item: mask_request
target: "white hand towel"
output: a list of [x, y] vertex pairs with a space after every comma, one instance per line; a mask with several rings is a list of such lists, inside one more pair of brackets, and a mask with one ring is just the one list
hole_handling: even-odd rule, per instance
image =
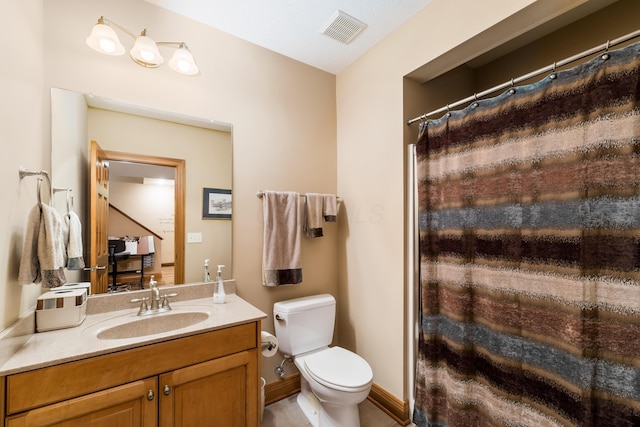
[[83, 250], [82, 231], [80, 219], [76, 213], [70, 210], [65, 217], [68, 229], [68, 238], [66, 247], [67, 261], [66, 267], [70, 270], [82, 270], [85, 266], [83, 255]]
[[302, 283], [301, 252], [301, 245], [302, 213], [300, 207], [300, 194], [292, 192], [282, 192], [264, 191], [263, 196], [264, 226], [263, 257], [263, 286], [274, 286]]
[[305, 218], [304, 229], [307, 236], [313, 238], [323, 236], [322, 221], [323, 216], [322, 212], [323, 208], [323, 195], [315, 193], [306, 193], [305, 212]]

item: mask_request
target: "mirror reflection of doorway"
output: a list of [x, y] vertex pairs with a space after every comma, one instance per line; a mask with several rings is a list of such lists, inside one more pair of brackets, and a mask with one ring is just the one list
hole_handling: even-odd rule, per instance
[[160, 287], [175, 284], [175, 214], [174, 181], [175, 167], [110, 160], [110, 193], [109, 236], [118, 238], [127, 237], [143, 237], [154, 241], [154, 255], [148, 259], [144, 269], [144, 279], [147, 284], [152, 274]]
[[[184, 283], [185, 239], [185, 189], [186, 163], [184, 159], [149, 156], [105, 150], [103, 153], [105, 161], [108, 165], [107, 181], [114, 178], [111, 174], [111, 163], [117, 168], [120, 162], [128, 164], [132, 170], [145, 171], [151, 166], [160, 166], [169, 168], [162, 170], [165, 174], [172, 170], [174, 186], [164, 186], [167, 193], [173, 192], [173, 214], [169, 210], [161, 219], [162, 226], [168, 226], [166, 222], [171, 222], [171, 216], [173, 215], [173, 231], [174, 236], [173, 255], [173, 274], [171, 274], [171, 261], [165, 261], [165, 279], [167, 283], [180, 284]], [[90, 214], [92, 220], [91, 229], [104, 230], [98, 234], [110, 235], [108, 228], [109, 212], [99, 216], [92, 206]], [[120, 172], [116, 170], [115, 183], [119, 179], [118, 175], [129, 175], [128, 178], [120, 178], [124, 181], [136, 179], [141, 182], [141, 178], [154, 178], [151, 172]], [[134, 198], [137, 204], [154, 212], [159, 203], [157, 197], [145, 202], [142, 197]], [[99, 243], [97, 239], [92, 238], [90, 248], [90, 253], [99, 253], [102, 249], [95, 246]], [[142, 283], [139, 279], [136, 283], [144, 285], [149, 282], [150, 275], [144, 268]], [[114, 237], [124, 237], [122, 232], [113, 231]], [[119, 269], [117, 274], [113, 274], [111, 278], [118, 282]], [[156, 273], [158, 281], [163, 280], [160, 273]], [[96, 266], [96, 269], [107, 268], [102, 264]], [[125, 266], [125, 270], [129, 269], [134, 269], [133, 265]], [[95, 168], [91, 168], [92, 178], [95, 174]], [[111, 191], [116, 198], [118, 201], [118, 196], [115, 191]], [[135, 214], [143, 219], [145, 214]], [[103, 250], [107, 250], [106, 238]], [[97, 143], [92, 140], [92, 149]], [[122, 215], [109, 207], [115, 214]], [[93, 289], [94, 280], [92, 275], [91, 281]], [[161, 267], [162, 260], [156, 264]], [[108, 290], [104, 289], [96, 292], [105, 292]], [[111, 188], [111, 182], [106, 185]], [[138, 220], [142, 225], [144, 220]], [[109, 201], [113, 202], [109, 194]], [[158, 260], [162, 259], [158, 253]], [[162, 169], [157, 169], [156, 174]], [[136, 207], [130, 210], [136, 211]], [[155, 253], [153, 259], [155, 265]], [[157, 211], [154, 215], [158, 216]]]

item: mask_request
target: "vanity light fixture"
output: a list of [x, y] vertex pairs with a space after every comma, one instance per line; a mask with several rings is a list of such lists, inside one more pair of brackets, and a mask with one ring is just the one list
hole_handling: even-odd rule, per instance
[[158, 46], [170, 46], [176, 48], [168, 66], [180, 74], [192, 76], [199, 74], [199, 69], [185, 42], [156, 42], [147, 35], [146, 28], [137, 36], [114, 22], [101, 16], [86, 41], [87, 45], [98, 52], [109, 55], [122, 55], [125, 51], [113, 27], [117, 28], [131, 37], [135, 40], [133, 47], [129, 52], [131, 59], [139, 65], [148, 68], [155, 68], [161, 65], [164, 61]]

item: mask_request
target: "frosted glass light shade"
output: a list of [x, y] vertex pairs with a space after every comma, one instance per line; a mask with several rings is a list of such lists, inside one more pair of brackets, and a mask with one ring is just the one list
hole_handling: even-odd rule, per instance
[[113, 28], [106, 24], [100, 22], [94, 26], [90, 35], [86, 40], [87, 45], [98, 52], [110, 55], [120, 55], [124, 54], [125, 50]]
[[160, 45], [173, 48], [177, 47], [169, 63], [171, 69], [181, 74], [191, 76], [199, 74], [199, 69], [193, 56], [184, 42], [173, 42], [165, 41], [157, 43], [147, 35], [146, 28], [136, 37], [133, 33], [114, 22], [101, 16], [86, 40], [87, 45], [98, 52], [110, 55], [123, 55], [125, 50], [114, 29], [120, 30], [135, 40], [134, 44], [129, 53], [132, 60], [139, 65], [148, 68], [155, 68], [164, 63], [164, 59], [159, 50]]
[[199, 69], [191, 53], [186, 46], [187, 45], [182, 44], [179, 48], [175, 50], [174, 54], [169, 62], [169, 65], [171, 69], [181, 74], [188, 75], [196, 75], [199, 73]]
[[164, 62], [164, 58], [162, 57], [156, 44], [153, 40], [146, 35], [146, 31], [142, 31], [144, 32], [137, 38], [133, 47], [130, 51], [130, 55], [133, 60], [140, 65], [151, 68], [157, 67]]

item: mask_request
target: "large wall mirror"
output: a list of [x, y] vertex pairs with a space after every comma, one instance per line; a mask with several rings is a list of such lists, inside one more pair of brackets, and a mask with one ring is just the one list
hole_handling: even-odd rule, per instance
[[[194, 283], [202, 280], [204, 259], [209, 259], [209, 265], [226, 264], [224, 278], [232, 277], [232, 215], [204, 215], [204, 194], [212, 191], [224, 194], [232, 191], [232, 138], [231, 125], [211, 120], [191, 117], [175, 112], [165, 112], [63, 89], [51, 88], [52, 127], [52, 182], [55, 187], [71, 190], [56, 192], [52, 203], [63, 215], [70, 205], [82, 220], [86, 264], [90, 268], [89, 190], [90, 186], [89, 159], [91, 141], [95, 141], [110, 157], [109, 236], [114, 238], [147, 236], [155, 241], [153, 261], [145, 270], [146, 282], [150, 274], [157, 275], [160, 284]], [[184, 162], [183, 208], [175, 205], [174, 161]], [[86, 271], [67, 271], [67, 278], [70, 282], [90, 280]], [[176, 250], [182, 246], [184, 253], [183, 262], [176, 264]], [[176, 224], [176, 213], [181, 209], [179, 216], [184, 224], [182, 228]], [[140, 266], [132, 259], [128, 261], [134, 270]], [[174, 271], [175, 267], [185, 271]]]

